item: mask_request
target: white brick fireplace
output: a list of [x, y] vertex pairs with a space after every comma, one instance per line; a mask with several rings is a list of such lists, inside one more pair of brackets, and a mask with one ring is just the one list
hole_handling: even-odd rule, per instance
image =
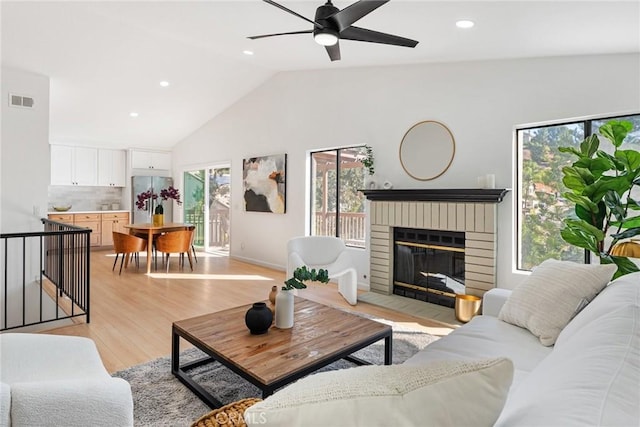
[[370, 201], [370, 264], [371, 272], [370, 283], [371, 291], [388, 295], [393, 293], [393, 227], [465, 232], [465, 285], [467, 293], [480, 296], [488, 290], [495, 287], [497, 240], [497, 205], [508, 191], [503, 189], [489, 189], [415, 190], [366, 190], [365, 195]]

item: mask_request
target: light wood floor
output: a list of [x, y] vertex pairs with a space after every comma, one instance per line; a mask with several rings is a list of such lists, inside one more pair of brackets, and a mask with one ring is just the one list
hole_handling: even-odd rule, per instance
[[[179, 270], [177, 259], [172, 260], [170, 274], [160, 267], [149, 275], [144, 274], [144, 257], [140, 257], [140, 270], [131, 265], [118, 276], [118, 265], [112, 273], [114, 255], [109, 251], [93, 251], [91, 255], [91, 324], [81, 323], [50, 330], [44, 333], [90, 337], [95, 341], [107, 370], [113, 372], [170, 354], [171, 322], [266, 299], [273, 285], [281, 285], [285, 276], [284, 272], [238, 261], [230, 258], [198, 253], [198, 261], [192, 273], [188, 267], [188, 260], [185, 270]], [[310, 284], [309, 288], [298, 292], [300, 296], [328, 305], [365, 313], [398, 322], [409, 322], [435, 335], [446, 335], [451, 329], [445, 324], [408, 315], [366, 303], [360, 302], [353, 308], [338, 294], [335, 284]]]

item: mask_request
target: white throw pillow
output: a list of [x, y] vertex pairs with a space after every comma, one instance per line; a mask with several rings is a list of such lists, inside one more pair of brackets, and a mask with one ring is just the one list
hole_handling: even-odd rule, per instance
[[532, 334], [538, 337], [543, 345], [548, 346], [553, 345], [562, 330], [584, 305], [593, 299], [607, 284], [617, 269], [617, 265], [581, 264], [572, 262], [550, 259], [545, 261], [535, 268], [529, 277], [516, 287], [500, 312], [498, 318], [503, 321], [528, 329]]
[[451, 426], [493, 426], [504, 405], [513, 378], [513, 363], [505, 357], [475, 361], [435, 361], [425, 366], [394, 365], [390, 366], [367, 366], [315, 374], [302, 379], [249, 408], [245, 413], [245, 420], [249, 426], [409, 426], [424, 425]]

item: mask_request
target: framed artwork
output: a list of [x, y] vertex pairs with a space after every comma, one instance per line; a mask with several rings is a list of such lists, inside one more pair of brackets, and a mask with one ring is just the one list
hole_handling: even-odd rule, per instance
[[243, 160], [243, 172], [244, 192], [245, 210], [253, 212], [267, 212], [284, 214], [286, 211], [286, 154], [280, 154], [258, 157], [254, 157]]

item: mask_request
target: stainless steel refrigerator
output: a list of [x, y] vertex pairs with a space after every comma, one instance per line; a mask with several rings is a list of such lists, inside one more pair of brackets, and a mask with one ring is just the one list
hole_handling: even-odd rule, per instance
[[[151, 222], [151, 208], [157, 206], [157, 203], [146, 202], [144, 211], [140, 209], [136, 206], [137, 196], [142, 193], [150, 190], [159, 196], [161, 190], [166, 189], [173, 185], [173, 180], [171, 177], [151, 176], [132, 176], [132, 194], [131, 213], [132, 223], [147, 223]], [[173, 215], [172, 215], [174, 200], [163, 201], [164, 215], [164, 223], [173, 222]]]

